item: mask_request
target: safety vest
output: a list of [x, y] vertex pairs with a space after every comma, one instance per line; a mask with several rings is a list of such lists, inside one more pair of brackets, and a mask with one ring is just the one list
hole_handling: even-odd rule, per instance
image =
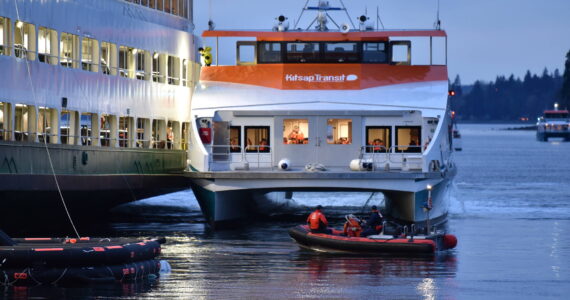
[[325, 226], [326, 226], [328, 222], [327, 221], [323, 214], [319, 211], [313, 211], [309, 216], [307, 221], [309, 224], [309, 228], [315, 230], [319, 229], [321, 221]]
[[360, 237], [360, 235], [362, 231], [362, 229], [359, 223], [356, 219], [352, 218], [348, 219], [344, 225], [344, 232], [346, 236], [353, 237]]

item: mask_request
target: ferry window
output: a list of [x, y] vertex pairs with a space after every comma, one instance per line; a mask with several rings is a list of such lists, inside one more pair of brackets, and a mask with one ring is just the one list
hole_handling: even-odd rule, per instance
[[35, 115], [35, 111], [32, 112], [34, 106], [30, 106], [22, 104], [15, 104], [15, 116], [14, 139], [17, 141], [30, 141], [30, 130], [32, 126], [28, 123], [33, 119]]
[[156, 8], [156, 0], [148, 0], [148, 6], [151, 8]]
[[398, 65], [410, 65], [411, 61], [411, 42], [407, 41], [393, 41], [390, 43], [391, 47], [391, 52], [392, 56], [391, 58], [391, 62]]
[[240, 41], [238, 42], [237, 43], [237, 65], [253, 65], [257, 63], [256, 46], [256, 42]]
[[188, 60], [186, 59], [184, 59], [182, 63], [182, 85], [187, 87], [191, 85], [189, 85], [188, 76]]
[[181, 149], [183, 150], [187, 150], [189, 149], [188, 140], [189, 142], [190, 124], [189, 122], [183, 122], [182, 125], [182, 130], [181, 145]]
[[163, 0], [164, 4], [164, 12], [170, 13], [171, 11], [171, 0]]
[[81, 145], [87, 146], [91, 146], [92, 144], [92, 140], [91, 138], [93, 130], [93, 118], [94, 114], [88, 113], [82, 113], [80, 119], [80, 133]]
[[117, 49], [115, 44], [107, 42], [101, 42], [101, 69], [104, 74], [111, 75], [117, 75], [117, 60], [116, 53]]
[[57, 128], [58, 114], [56, 109], [46, 108], [41, 106], [38, 111], [38, 125], [37, 129], [39, 142], [44, 142], [44, 137], [46, 143], [57, 143]]
[[308, 144], [309, 140], [309, 123], [307, 119], [285, 119], [283, 122], [283, 144]]
[[175, 149], [176, 144], [179, 139], [178, 133], [177, 132], [179, 129], [179, 122], [173, 121], [169, 121], [167, 122], [166, 135], [166, 145], [167, 149]]
[[60, 64], [65, 67], [74, 68], [79, 67], [77, 62], [78, 58], [79, 39], [77, 35], [66, 33], [61, 33], [60, 50]]
[[366, 152], [383, 153], [388, 152], [391, 146], [391, 127], [383, 126], [366, 126]]
[[178, 0], [179, 2], [179, 4], [178, 15], [183, 17], [184, 15], [185, 8], [185, 4], [187, 0]]
[[26, 58], [29, 60], [35, 60], [36, 42], [36, 38], [35, 25], [31, 24], [20, 21], [16, 21], [15, 25], [14, 40], [14, 48], [15, 56], [21, 58]]
[[171, 0], [171, 13], [175, 15], [178, 15], [179, 7], [178, 8], [179, 3], [177, 2], [180, 0]]
[[133, 118], [131, 117], [119, 117], [119, 130], [118, 135], [119, 147], [130, 147], [130, 135], [132, 128], [131, 123], [133, 122]]
[[180, 81], [180, 59], [176, 57], [172, 56], [168, 56], [168, 84], [175, 85], [179, 85]]
[[278, 63], [282, 62], [282, 44], [275, 42], [261, 42], [258, 46], [258, 63]]
[[164, 120], [153, 120], [152, 125], [152, 134], [153, 148], [155, 148], [164, 149], [166, 145], [165, 141], [166, 131], [166, 125]]
[[137, 121], [137, 131], [136, 129], [137, 135], [137, 140], [136, 147], [139, 148], [149, 148], [150, 142], [148, 138], [148, 134], [150, 125], [150, 120], [148, 119], [142, 118], [138, 118]]
[[545, 119], [565, 119], [569, 117], [569, 114], [566, 112], [558, 112], [554, 113], [545, 113], [544, 116]]
[[160, 56], [159, 58], [160, 54], [155, 52], [153, 55], [152, 62], [152, 78], [153, 82], [158, 82], [160, 81], [160, 77], [159, 60]]
[[270, 137], [269, 133], [270, 127], [268, 126], [247, 126], [244, 128], [245, 134], [246, 152], [260, 152], [265, 153], [270, 152]]
[[241, 152], [241, 126], [230, 126], [230, 152], [237, 153]]
[[62, 111], [60, 115], [60, 122], [59, 126], [60, 130], [60, 136], [61, 144], [67, 144], [74, 145], [76, 137], [76, 131], [75, 126], [77, 118], [77, 112], [71, 111]]
[[40, 27], [38, 33], [38, 58], [40, 62], [48, 63], [54, 65], [58, 63], [58, 48], [57, 31], [43, 27]]
[[327, 144], [352, 144], [352, 119], [327, 119]]
[[387, 62], [386, 43], [380, 42], [366, 42], [363, 43], [362, 60], [363, 62], [374, 63], [383, 63]]
[[6, 107], [5, 103], [1, 102], [0, 103], [0, 140], [4, 140], [5, 138], [5, 123], [4, 112], [7, 107]]
[[421, 152], [421, 147], [422, 143], [421, 138], [421, 126], [402, 126], [400, 127], [396, 127], [396, 151], [401, 152], [413, 152], [417, 153]]
[[136, 53], [135, 49], [124, 46], [119, 46], [119, 74], [121, 77], [134, 78], [134, 67], [135, 63], [134, 54]]
[[324, 49], [324, 62], [331, 62], [346, 63], [357, 62], [360, 60], [359, 55], [358, 43], [354, 42], [345, 42], [341, 43], [326, 43]]
[[106, 147], [110, 147], [111, 145], [111, 128], [112, 116], [108, 115], [102, 115], [100, 119], [100, 138], [101, 146]]
[[146, 71], [151, 68], [150, 67], [150, 55], [148, 51], [138, 49], [134, 49], [133, 52], [135, 56], [135, 61], [136, 69], [135, 74], [137, 79], [142, 80], [146, 80], [150, 79], [150, 74]]
[[4, 17], [0, 17], [0, 55], [10, 55], [10, 21], [9, 19]]
[[98, 70], [99, 52], [98, 41], [94, 39], [88, 38], [82, 38], [82, 69], [93, 72], [98, 72]]
[[300, 42], [296, 43], [286, 43], [286, 50], [287, 52], [286, 57], [288, 62], [292, 62], [296, 63], [299, 62], [303, 63], [308, 62], [318, 62], [320, 58], [320, 47], [319, 43], [313, 42], [309, 42], [303, 43]]
[[162, 11], [164, 6], [163, 3], [164, 0], [155, 0], [156, 4], [156, 9]]
[[145, 6], [149, 6], [148, 5], [149, 0], [141, 0], [140, 3], [141, 1], [141, 5]]

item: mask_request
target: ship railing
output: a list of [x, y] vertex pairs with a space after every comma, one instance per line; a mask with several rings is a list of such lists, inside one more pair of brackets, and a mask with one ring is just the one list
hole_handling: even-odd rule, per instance
[[162, 82], [163, 78], [165, 78], [165, 76], [161, 74], [159, 73], [161, 72], [156, 71], [152, 71], [152, 78], [153, 82]]
[[423, 160], [422, 153], [423, 147], [418, 145], [396, 145], [391, 147], [390, 148], [388, 159], [389, 163], [394, 164], [400, 164], [401, 170], [412, 169], [422, 169]]
[[44, 52], [39, 52], [38, 55], [38, 61], [48, 64], [57, 65], [59, 60], [59, 56], [58, 55]]
[[[211, 148], [208, 165], [209, 164], [211, 171], [213, 165], [219, 163], [224, 163], [229, 165], [236, 164], [238, 169], [249, 169], [254, 164], [258, 170], [263, 165], [269, 164], [270, 169], [273, 167], [273, 154], [272, 147], [268, 145], [247, 145], [244, 150], [243, 147], [235, 145], [212, 145], [208, 148]], [[269, 160], [265, 159], [267, 155], [271, 156]]]
[[180, 77], [172, 76], [169, 75], [167, 78], [168, 80], [168, 84], [174, 85], [178, 85], [180, 81]]

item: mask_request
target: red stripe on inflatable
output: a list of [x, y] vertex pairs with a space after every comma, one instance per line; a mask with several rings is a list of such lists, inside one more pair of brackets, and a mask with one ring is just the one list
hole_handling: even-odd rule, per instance
[[23, 240], [30, 241], [50, 241], [53, 239], [51, 238], [26, 238]]
[[89, 241], [90, 239], [90, 237], [81, 237], [80, 240], [83, 241]]
[[360, 237], [351, 237], [337, 236], [328, 234], [318, 233], [313, 233], [309, 232], [308, 235], [315, 236], [327, 239], [343, 241], [355, 242], [376, 243], [390, 243], [413, 244], [426, 244], [435, 245], [434, 241], [430, 240], [422, 239], [420, 240], [416, 239], [412, 241], [409, 239], [372, 239]]
[[32, 249], [35, 251], [39, 252], [54, 251], [62, 251], [65, 249], [61, 248], [40, 248], [36, 249]]
[[136, 244], [138, 244], [139, 245], [144, 246], [147, 244], [143, 242], [140, 242]]
[[111, 249], [121, 249], [124, 247], [122, 246], [107, 246], [104, 248]]
[[101, 252], [105, 251], [105, 248], [101, 247], [93, 247], [93, 250], [97, 252]]

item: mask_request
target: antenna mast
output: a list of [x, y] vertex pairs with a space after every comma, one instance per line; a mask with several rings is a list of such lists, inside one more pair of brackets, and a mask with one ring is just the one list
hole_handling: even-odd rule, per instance
[[300, 21], [305, 11], [314, 10], [318, 11], [317, 15], [309, 25], [306, 30], [308, 30], [315, 22], [319, 22], [316, 28], [319, 31], [326, 31], [329, 29], [326, 25], [329, 19], [340, 31], [341, 28], [328, 13], [328, 11], [345, 11], [346, 14], [353, 28], [356, 28], [342, 0], [338, 0], [343, 8], [335, 7], [331, 7], [328, 0], [318, 0], [318, 6], [308, 6], [310, 1], [311, 0], [307, 0], [300, 14], [295, 23], [294, 28], [297, 29]]

